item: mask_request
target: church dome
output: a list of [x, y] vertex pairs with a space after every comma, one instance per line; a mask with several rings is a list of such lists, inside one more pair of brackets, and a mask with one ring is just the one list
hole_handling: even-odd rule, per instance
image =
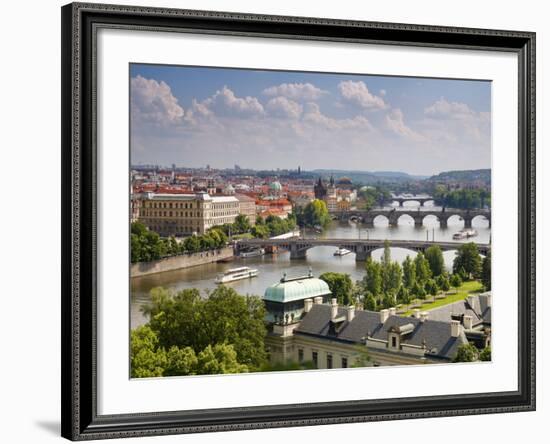
[[331, 292], [326, 282], [320, 279], [309, 276], [295, 278], [291, 279], [282, 278], [280, 282], [272, 285], [266, 289], [263, 299], [269, 301], [283, 303], [302, 300], [319, 296], [331, 295]]
[[341, 185], [348, 185], [352, 183], [351, 179], [347, 177], [341, 177], [338, 181], [337, 183]]
[[224, 189], [224, 194], [234, 194], [235, 192], [235, 188], [230, 184], [228, 184]]
[[282, 190], [282, 186], [279, 181], [275, 181], [271, 183], [269, 187], [271, 191], [280, 191]]

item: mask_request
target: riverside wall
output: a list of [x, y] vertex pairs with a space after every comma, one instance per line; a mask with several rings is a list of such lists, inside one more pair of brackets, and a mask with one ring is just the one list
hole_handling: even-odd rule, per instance
[[148, 262], [143, 262], [131, 264], [130, 269], [130, 277], [136, 277], [165, 272], [206, 264], [233, 257], [233, 247], [230, 246], [214, 250], [189, 254], [179, 255]]

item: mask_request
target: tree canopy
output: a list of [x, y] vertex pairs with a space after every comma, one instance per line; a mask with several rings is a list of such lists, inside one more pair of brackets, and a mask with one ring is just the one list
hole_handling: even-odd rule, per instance
[[349, 305], [353, 303], [352, 297], [353, 283], [349, 274], [340, 273], [332, 272], [327, 272], [320, 275], [318, 278], [326, 282], [334, 298], [337, 298], [338, 304]]
[[[206, 298], [202, 297], [197, 289], [188, 289], [173, 293], [161, 287], [151, 290], [152, 302], [144, 310], [151, 318], [146, 327], [156, 335], [156, 348], [184, 356], [190, 363], [193, 359], [189, 351], [174, 351], [173, 347], [180, 349], [190, 348], [194, 353], [200, 365], [206, 358], [201, 361], [201, 353], [211, 345], [212, 350], [205, 353], [219, 357], [223, 355], [225, 364], [220, 364], [222, 369], [238, 368], [242, 371], [258, 369], [265, 364], [267, 357], [264, 342], [266, 331], [264, 323], [265, 310], [263, 302], [256, 296], [241, 296], [232, 288], [221, 286], [210, 293]], [[231, 363], [233, 351], [237, 363], [247, 367], [237, 367]], [[214, 346], [222, 344], [232, 347], [230, 351], [227, 347], [218, 350]], [[153, 342], [152, 337], [147, 342]]]
[[458, 250], [453, 263], [453, 273], [466, 273], [466, 276], [470, 278], [478, 278], [481, 273], [481, 257], [479, 253], [477, 245], [473, 241], [462, 245]]
[[297, 223], [301, 226], [306, 226], [310, 227], [319, 226], [326, 228], [330, 224], [331, 220], [326, 204], [323, 200], [315, 199], [304, 207], [296, 207], [296, 217]]

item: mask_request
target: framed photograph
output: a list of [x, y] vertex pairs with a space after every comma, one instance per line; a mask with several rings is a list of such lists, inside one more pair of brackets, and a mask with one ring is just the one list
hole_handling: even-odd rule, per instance
[[62, 436], [79, 440], [535, 410], [535, 33], [510, 31], [74, 3], [62, 7]]

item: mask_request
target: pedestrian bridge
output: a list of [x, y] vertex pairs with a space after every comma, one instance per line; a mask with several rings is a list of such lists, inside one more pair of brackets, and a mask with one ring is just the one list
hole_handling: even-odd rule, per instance
[[[331, 246], [337, 248], [344, 248], [349, 250], [356, 254], [356, 261], [364, 261], [371, 256], [372, 252], [385, 246], [385, 240], [351, 239], [314, 239], [295, 238], [291, 239], [245, 239], [237, 241], [235, 245], [236, 252], [252, 248], [269, 248], [267, 249], [280, 248], [290, 250], [290, 259], [298, 259], [305, 258], [308, 249], [319, 246]], [[442, 251], [447, 251], [456, 250], [465, 243], [459, 242], [423, 241], [413, 240], [387, 240], [390, 247], [407, 249], [416, 252], [423, 252], [431, 246], [438, 245]], [[491, 248], [490, 244], [476, 244], [481, 255], [487, 255]]]

